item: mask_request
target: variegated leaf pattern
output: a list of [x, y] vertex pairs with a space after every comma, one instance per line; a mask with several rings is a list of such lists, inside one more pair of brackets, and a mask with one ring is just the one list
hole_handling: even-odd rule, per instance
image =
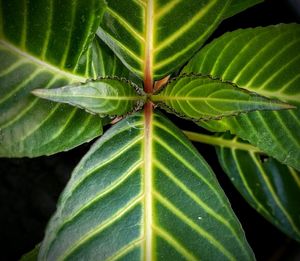
[[224, 19], [228, 18], [237, 14], [249, 8], [262, 2], [264, 1], [262, 0], [232, 0], [229, 6], [223, 16]]
[[221, 20], [222, 16], [231, 1], [225, 0], [171, 0], [167, 1], [153, 0], [107, 0], [107, 8], [100, 26], [97, 32], [101, 39], [109, 45], [129, 69], [147, 82], [153, 79], [158, 79], [173, 72], [176, 69], [184, 64], [192, 55], [195, 51], [199, 49]]
[[85, 83], [75, 84], [53, 89], [36, 89], [31, 92], [38, 97], [61, 103], [66, 103], [84, 109], [88, 112], [102, 116], [121, 116], [141, 108], [145, 101], [146, 96], [142, 95], [138, 95], [137, 90], [139, 90], [137, 86], [127, 80], [120, 78], [102, 78], [94, 80], [90, 80]]
[[246, 241], [241, 227], [234, 214], [211, 169], [183, 134], [168, 120], [161, 113], [152, 113], [147, 105], [144, 113], [140, 112], [129, 116], [116, 124], [97, 141], [75, 169], [69, 182], [59, 201], [57, 210], [50, 222], [39, 255], [39, 260], [202, 260], [253, 260], [254, 256]]
[[174, 79], [161, 91], [157, 95], [153, 95], [151, 99], [167, 111], [188, 119], [197, 120], [203, 119], [201, 120], [221, 119], [221, 118], [239, 114], [259, 110], [274, 110], [289, 109], [294, 107], [276, 100], [272, 100], [240, 88], [228, 82], [222, 82], [221, 80], [212, 78], [207, 76], [193, 75], [188, 75]]
[[228, 133], [219, 138], [224, 139], [225, 146], [220, 142], [216, 148], [219, 160], [223, 168], [235, 186], [249, 203], [253, 207], [268, 220], [289, 236], [300, 241], [300, 206], [299, 202], [300, 194], [300, 173], [286, 165], [281, 164], [275, 159], [262, 156], [255, 150], [245, 150], [240, 146], [236, 146], [236, 143], [246, 144], [234, 136], [228, 134]]
[[214, 131], [222, 131], [229, 130], [258, 147], [281, 162], [300, 170], [300, 87], [300, 55], [299, 51], [300, 41], [300, 25], [294, 24], [282, 24], [275, 26], [271, 26], [263, 28], [243, 29], [228, 33], [214, 41], [201, 50], [189, 63], [185, 68], [184, 72], [188, 73], [192, 72], [197, 73], [209, 74], [222, 80], [232, 82], [238, 86], [267, 97], [274, 98], [284, 101], [297, 107], [297, 109], [273, 112], [254, 112], [218, 121], [203, 122], [201, 125]]
[[108, 73], [116, 72], [110, 75], [118, 74], [116, 69], [120, 64], [104, 44], [96, 40], [92, 43], [95, 31], [100, 21], [104, 2], [96, 0], [80, 1], [75, 2], [70, 0], [66, 1], [51, 0], [9, 1], [1, 0], [0, 5], [0, 110], [0, 156], [14, 157], [47, 155], [66, 150], [88, 141], [102, 133], [102, 120], [97, 116], [90, 115], [82, 110], [65, 105], [61, 105], [39, 99], [30, 94], [31, 90], [37, 88], [47, 88], [58, 87], [75, 82], [85, 82], [87, 78], [100, 76], [104, 76]]

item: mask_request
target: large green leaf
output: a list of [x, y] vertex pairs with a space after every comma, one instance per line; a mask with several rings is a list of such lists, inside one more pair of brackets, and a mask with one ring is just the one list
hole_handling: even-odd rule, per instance
[[60, 198], [57, 211], [49, 223], [39, 256], [40, 260], [178, 260], [253, 260], [253, 254], [246, 241], [240, 225], [235, 216], [211, 169], [187, 139], [173, 124], [160, 114], [151, 114], [151, 103], [147, 103], [144, 113], [136, 113], [119, 122], [101, 137], [77, 166], [68, 185]]
[[[243, 150], [241, 146], [237, 147], [235, 143], [244, 143], [235, 137], [227, 134], [221, 138], [227, 143], [224, 147], [220, 141], [220, 146], [216, 147], [220, 163], [227, 174], [235, 186], [250, 204], [252, 206], [272, 223], [284, 232], [300, 242], [300, 206], [299, 202], [300, 194], [300, 173], [293, 169], [285, 165], [281, 164], [276, 160], [272, 158], [260, 158], [260, 154], [256, 151]], [[230, 141], [233, 146], [227, 146]]]
[[187, 75], [189, 76], [183, 76], [173, 80], [160, 92], [158, 94], [151, 97], [152, 101], [157, 102], [159, 106], [182, 117], [194, 120], [200, 120], [221, 119], [221, 118], [257, 110], [276, 110], [294, 108], [289, 105], [275, 100], [271, 100], [237, 87], [229, 82], [223, 82], [218, 79], [214, 79], [208, 76]]
[[108, 7], [105, 12], [103, 20], [97, 33], [114, 51], [127, 67], [147, 82], [153, 79], [159, 79], [166, 75], [171, 73], [186, 62], [191, 56], [204, 42], [216, 27], [221, 20], [224, 12], [230, 2], [229, 0], [173, 0], [169, 1], [151, 0], [106, 0]]
[[225, 13], [223, 14], [223, 18], [225, 19], [235, 15], [247, 9], [248, 8], [258, 4], [259, 3], [263, 2], [263, 0], [232, 0]]
[[37, 89], [31, 92], [38, 96], [38, 97], [62, 103], [66, 103], [78, 107], [82, 108], [91, 113], [100, 115], [101, 116], [121, 116], [140, 108], [143, 104], [146, 96], [142, 95], [138, 95], [137, 91], [140, 91], [136, 85], [124, 79], [114, 78], [99, 78], [101, 79], [87, 81], [86, 83], [82, 83], [64, 86], [64, 87], [53, 89]]
[[293, 167], [299, 170], [300, 166], [300, 58], [299, 50], [300, 42], [300, 25], [294, 24], [282, 25], [272, 26], [263, 28], [247, 29], [239, 30], [226, 34], [208, 45], [199, 52], [189, 63], [185, 68], [184, 72], [191, 72], [207, 74], [232, 82], [238, 86], [257, 93], [264, 96], [281, 100], [296, 106], [298, 109], [274, 112], [254, 112], [218, 121], [211, 121], [202, 125], [214, 131], [223, 131], [228, 130], [253, 144], [280, 161]]
[[75, 1], [70, 0], [66, 1], [52, 0], [8, 1], [2, 0], [0, 4], [0, 109], [0, 156], [18, 157], [25, 156], [30, 157], [54, 153], [72, 148], [97, 136], [102, 133], [102, 126], [101, 119], [97, 116], [90, 115], [82, 110], [66, 105], [61, 105], [39, 99], [30, 94], [31, 90], [37, 88], [47, 88], [58, 87], [75, 82], [83, 82], [88, 78], [116, 74], [115, 70], [117, 66], [116, 58], [108, 51], [105, 46], [97, 41], [91, 42], [103, 12], [103, 0]]

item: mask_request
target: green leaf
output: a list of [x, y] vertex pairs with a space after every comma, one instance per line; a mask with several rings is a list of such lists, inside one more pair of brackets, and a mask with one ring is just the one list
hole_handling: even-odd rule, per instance
[[37, 261], [38, 259], [38, 255], [40, 247], [40, 245], [39, 243], [36, 247], [29, 252], [25, 254], [21, 257], [20, 261]]
[[247, 9], [248, 8], [258, 4], [259, 3], [263, 2], [263, 0], [232, 0], [230, 5], [228, 7], [226, 11], [223, 15], [223, 19], [226, 19], [235, 15]]
[[159, 94], [152, 96], [151, 99], [161, 107], [169, 111], [185, 118], [196, 120], [201, 120], [220, 119], [227, 116], [236, 115], [257, 110], [272, 110], [289, 109], [294, 107], [287, 104], [274, 100], [271, 100], [240, 88], [229, 82], [223, 82], [218, 79], [214, 79], [207, 76], [188, 75], [179, 77], [170, 82]]
[[[83, 111], [66, 105], [61, 105], [39, 99], [33, 96], [30, 91], [36, 88], [54, 88], [96, 77], [105, 75], [114, 71], [120, 64], [109, 50], [97, 40], [92, 41], [103, 11], [103, 1], [93, 0], [75, 2], [70, 0], [66, 1], [53, 0], [49, 1], [8, 1], [2, 0], [0, 4], [0, 89], [0, 156], [14, 157], [47, 155], [62, 151], [67, 150], [92, 139], [102, 133], [102, 120], [97, 116], [90, 115]], [[105, 57], [105, 65], [102, 64]]]
[[107, 0], [107, 8], [97, 33], [102, 40], [107, 43], [129, 69], [147, 82], [153, 79], [158, 79], [173, 72], [176, 69], [183, 65], [204, 42], [220, 22], [223, 14], [229, 4], [230, 0], [187, 0], [183, 1], [179, 0], [166, 1], [152, 0]]
[[187, 139], [173, 124], [160, 114], [151, 114], [151, 103], [146, 103], [145, 112], [131, 115], [115, 125], [98, 140], [76, 168], [71, 179], [61, 197], [55, 214], [49, 223], [39, 256], [40, 260], [171, 260], [253, 260], [254, 256], [246, 241], [241, 227], [234, 214], [211, 169]]
[[223, 146], [220, 142], [220, 146], [216, 148], [219, 160], [223, 168], [235, 186], [249, 203], [253, 207], [268, 220], [289, 236], [300, 241], [300, 206], [299, 202], [300, 194], [300, 173], [293, 169], [285, 165], [281, 164], [276, 160], [272, 158], [265, 158], [255, 151], [250, 151], [239, 148], [236, 143], [246, 144], [232, 135], [225, 134], [221, 137], [227, 144], [231, 142], [233, 146]]
[[82, 108], [93, 114], [99, 114], [103, 116], [121, 116], [134, 110], [140, 108], [143, 104], [146, 96], [139, 96], [136, 91], [138, 87], [126, 80], [115, 78], [99, 78], [101, 79], [87, 81], [86, 83], [82, 83], [65, 86], [61, 88], [51, 89], [37, 89], [31, 92], [38, 97], [62, 103], [66, 103], [78, 107]]
[[125, 78], [131, 81], [141, 88], [143, 82], [133, 73], [129, 71], [117, 57], [101, 39], [95, 34], [95, 41], [98, 43], [93, 45], [92, 57], [88, 58], [92, 60], [91, 73], [90, 73], [95, 79], [99, 77], [111, 77], [116, 76], [120, 78]]
[[240, 87], [270, 98], [275, 98], [296, 106], [297, 110], [290, 110], [271, 112], [253, 112], [235, 117], [223, 119], [220, 121], [212, 121], [200, 124], [214, 131], [224, 131], [229, 130], [243, 139], [248, 141], [281, 162], [300, 170], [300, 134], [299, 130], [300, 124], [300, 57], [299, 53], [300, 37], [300, 25], [294, 24], [282, 25], [272, 26], [263, 28], [247, 29], [238, 30], [224, 35], [211, 43], [201, 50], [189, 63], [185, 68], [183, 72], [190, 73], [192, 72], [197, 73], [208, 74], [220, 78], [224, 81], [230, 81]]

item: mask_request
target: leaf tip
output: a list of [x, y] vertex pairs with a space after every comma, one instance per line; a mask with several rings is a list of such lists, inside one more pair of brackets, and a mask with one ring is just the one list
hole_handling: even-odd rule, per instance
[[43, 89], [35, 89], [31, 91], [31, 95], [32, 94], [39, 97], [43, 97], [45, 92], [45, 90]]
[[287, 103], [283, 102], [279, 103], [279, 104], [282, 110], [283, 109], [297, 109], [297, 106]]

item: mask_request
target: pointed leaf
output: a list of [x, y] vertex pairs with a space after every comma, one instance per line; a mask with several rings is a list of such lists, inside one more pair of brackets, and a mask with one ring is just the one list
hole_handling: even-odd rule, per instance
[[[216, 147], [219, 160], [223, 168], [235, 186], [249, 203], [253, 207], [268, 220], [289, 236], [300, 241], [300, 206], [299, 202], [300, 194], [300, 173], [293, 169], [285, 165], [281, 164], [276, 160], [272, 158], [265, 158], [254, 151], [243, 150], [241, 147], [237, 148], [236, 143], [246, 144], [232, 135], [225, 134], [221, 137], [226, 141], [227, 145]], [[227, 146], [230, 141], [233, 146]]]
[[[8, 1], [2, 0], [0, 4], [0, 137], [0, 156], [14, 157], [47, 155], [62, 151], [67, 150], [92, 139], [102, 133], [102, 120], [97, 116], [90, 115], [83, 111], [67, 105], [61, 105], [39, 99], [33, 96], [30, 91], [36, 88], [53, 88], [79, 81], [83, 82], [88, 78], [109, 75], [116, 75], [116, 68], [120, 67], [120, 63], [102, 42], [96, 40], [92, 43], [95, 31], [100, 21], [103, 5], [103, 1], [94, 0], [80, 1], [75, 2], [70, 0], [62, 1], [55, 0], [43, 1], [32, 0], [28, 1]], [[123, 70], [119, 76], [123, 76]], [[103, 62], [105, 58], [105, 66]]]
[[39, 260], [115, 260], [119, 259], [136, 260], [236, 260], [250, 260], [254, 258], [251, 250], [247, 244], [240, 225], [235, 216], [211, 169], [183, 134], [170, 122], [160, 114], [152, 114], [148, 102], [144, 113], [137, 113], [126, 118], [115, 125], [98, 140], [76, 168], [69, 183], [61, 196], [56, 214], [51, 218], [39, 256]]
[[251, 143], [283, 163], [300, 170], [300, 134], [299, 130], [300, 124], [300, 56], [299, 52], [300, 38], [300, 25], [294, 24], [271, 26], [263, 28], [245, 29], [239, 30], [226, 34], [208, 45], [199, 52], [189, 63], [183, 71], [187, 73], [197, 73], [208, 74], [220, 78], [224, 81], [230, 81], [240, 87], [270, 98], [275, 98], [284, 101], [297, 107], [297, 109], [273, 112], [253, 112], [235, 117], [223, 119], [220, 121], [211, 121], [207, 123], [201, 123], [201, 125], [215, 131], [224, 131], [229, 130]]
[[258, 4], [259, 3], [263, 2], [263, 0], [232, 0], [226, 11], [223, 16], [223, 19], [226, 19], [239, 13], [247, 9], [248, 8]]
[[101, 79], [88, 81], [85, 83], [69, 85], [63, 87], [54, 89], [37, 89], [31, 92], [39, 97], [57, 102], [70, 104], [71, 105], [82, 108], [91, 113], [95, 114], [114, 116], [114, 115], [121, 116], [127, 113], [131, 112], [135, 109], [140, 108], [143, 104], [143, 100], [146, 96], [139, 96], [136, 91], [138, 87], [125, 80], [114, 78], [103, 78]]
[[106, 0], [108, 6], [105, 12], [104, 17], [97, 32], [103, 41], [107, 43], [129, 69], [137, 74], [140, 78], [151, 79], [158, 79], [171, 73], [186, 62], [192, 55], [202, 45], [219, 23], [230, 1], [228, 0], [174, 0], [170, 1], [148, 0], [130, 0], [126, 1], [120, 0]]
[[289, 109], [294, 107], [287, 104], [274, 100], [271, 100], [237, 87], [233, 84], [229, 82], [223, 82], [218, 79], [214, 79], [207, 76], [199, 76], [192, 75], [188, 76], [182, 76], [170, 82], [159, 94], [152, 96], [152, 100], [160, 106], [168, 111], [189, 119], [198, 120], [220, 119], [227, 116], [230, 116], [257, 110], [272, 110]]

